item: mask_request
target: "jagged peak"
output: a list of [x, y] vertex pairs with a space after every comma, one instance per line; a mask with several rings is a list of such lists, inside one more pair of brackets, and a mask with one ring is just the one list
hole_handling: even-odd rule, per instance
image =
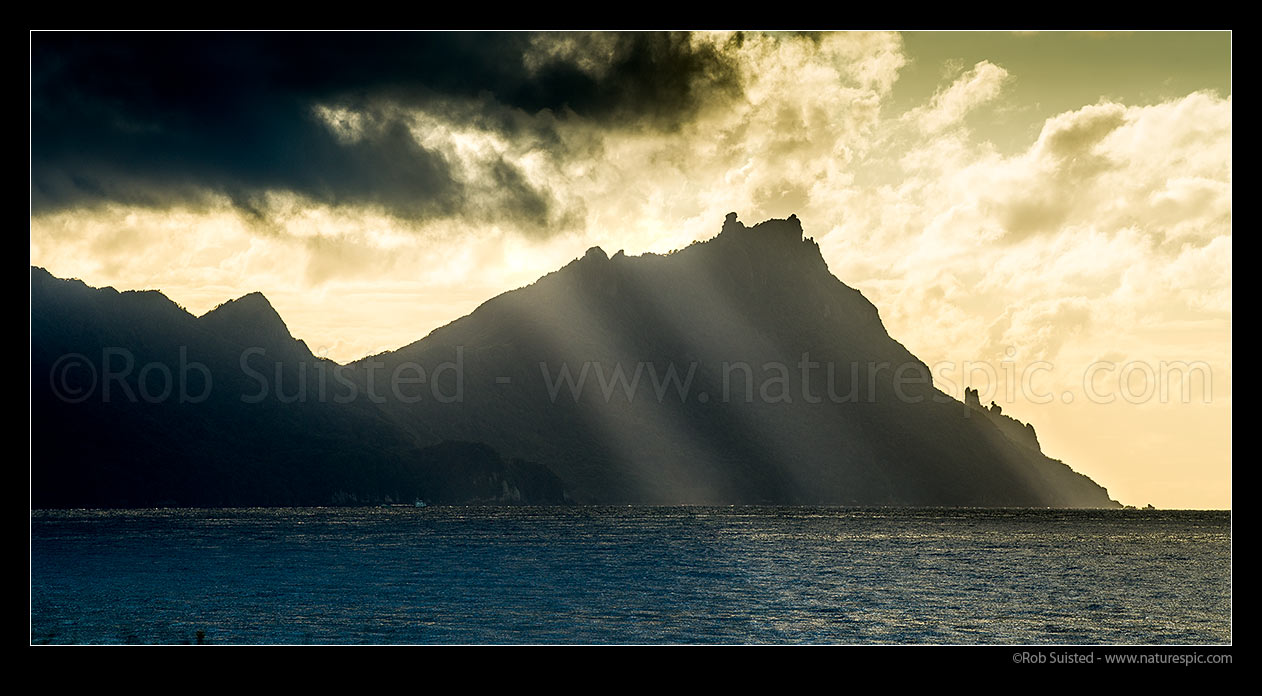
[[[687, 249], [706, 245], [711, 242], [740, 241], [769, 242], [776, 246], [793, 247], [801, 247], [814, 251], [814, 255], [822, 258], [818, 246], [813, 239], [805, 238], [801, 221], [794, 213], [785, 219], [769, 218], [750, 227], [741, 222], [736, 212], [731, 212], [726, 215], [720, 234], [708, 240], [698, 240], [691, 243]], [[570, 263], [574, 265], [581, 265], [595, 263], [599, 267], [607, 262], [631, 259], [622, 248], [611, 257], [599, 246], [594, 246], [587, 249], [583, 255]], [[661, 254], [648, 253], [634, 258], [661, 257]], [[664, 255], [670, 256], [685, 249], [678, 249]]]
[[803, 226], [795, 213], [784, 219], [771, 218], [758, 223], [752, 227], [748, 227], [740, 221], [737, 213], [731, 211], [725, 218], [719, 237], [752, 238], [756, 236], [760, 239], [774, 239], [795, 242], [803, 242]]
[[225, 302], [201, 316], [199, 320], [228, 334], [237, 335], [243, 332], [257, 337], [270, 336], [277, 338], [293, 338], [287, 326], [279, 314], [267, 298], [260, 292], [256, 291]]
[[965, 387], [964, 394], [965, 394], [964, 401], [966, 405], [978, 409], [982, 409], [983, 407], [980, 401], [979, 390]]
[[233, 314], [256, 314], [260, 313], [274, 315], [279, 319], [279, 315], [271, 303], [261, 292], [255, 291], [234, 299], [230, 299], [204, 314], [202, 318], [213, 315], [226, 313]]
[[964, 403], [973, 410], [983, 413], [1011, 440], [1025, 446], [1041, 452], [1036, 432], [1032, 423], [1026, 423], [1003, 413], [1002, 407], [992, 400], [989, 407], [982, 405], [978, 389], [965, 387], [964, 394]]

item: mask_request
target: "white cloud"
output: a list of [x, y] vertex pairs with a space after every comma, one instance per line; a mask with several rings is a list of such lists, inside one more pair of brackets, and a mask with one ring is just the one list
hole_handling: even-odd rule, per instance
[[928, 105], [914, 110], [908, 114], [925, 134], [933, 134], [960, 124], [968, 113], [979, 106], [997, 98], [1009, 76], [1006, 70], [987, 61], [981, 61], [953, 82], [949, 87], [936, 93]]

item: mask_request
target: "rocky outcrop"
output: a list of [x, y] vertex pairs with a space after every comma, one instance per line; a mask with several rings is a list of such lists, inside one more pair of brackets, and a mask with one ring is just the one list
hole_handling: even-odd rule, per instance
[[1022, 422], [1009, 416], [1003, 415], [1002, 406], [992, 401], [989, 407], [985, 407], [981, 404], [978, 390], [965, 387], [965, 404], [970, 408], [972, 412], [981, 414], [1007, 437], [1014, 442], [1037, 452], [1042, 452], [1033, 424]]

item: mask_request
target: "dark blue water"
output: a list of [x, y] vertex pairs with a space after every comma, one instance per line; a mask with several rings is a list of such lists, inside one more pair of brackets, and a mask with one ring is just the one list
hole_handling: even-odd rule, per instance
[[36, 643], [195, 643], [199, 630], [209, 643], [954, 643], [1214, 644], [1231, 642], [1230, 514], [1226, 512], [835, 509], [825, 508], [436, 508], [87, 511], [33, 512], [31, 526], [31, 640]]

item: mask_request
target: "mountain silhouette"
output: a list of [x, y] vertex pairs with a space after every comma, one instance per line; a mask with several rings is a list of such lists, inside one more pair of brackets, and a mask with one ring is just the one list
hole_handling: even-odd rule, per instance
[[[984, 415], [933, 388], [927, 366], [887, 334], [874, 305], [831, 274], [814, 240], [805, 239], [797, 217], [747, 227], [730, 213], [717, 237], [667, 255], [609, 256], [599, 247], [532, 285], [491, 299], [469, 315], [404, 348], [353, 363], [360, 380], [373, 363], [380, 374], [391, 374], [402, 364], [434, 365], [462, 358], [463, 397], [457, 404], [426, 398], [384, 403], [404, 428], [423, 428], [439, 436], [484, 442], [509, 454], [547, 463], [578, 501], [677, 503], [803, 503], [909, 505], [1115, 506], [1103, 488], [1010, 435]], [[576, 399], [572, 387], [586, 367], [586, 377]], [[630, 399], [625, 392], [639, 368], [639, 381]], [[691, 369], [692, 378], [682, 398], [677, 391]]]
[[225, 304], [198, 319], [156, 291], [120, 292], [55, 278], [42, 269], [32, 267], [32, 379], [31, 502], [34, 507], [250, 506], [410, 503], [418, 499], [438, 503], [563, 503], [566, 497], [560, 481], [542, 465], [504, 459], [483, 444], [452, 442], [423, 447], [367, 400], [320, 398], [317, 387], [338, 365], [314, 357], [290, 332], [265, 297], [257, 292]]
[[198, 318], [198, 322], [208, 331], [227, 341], [242, 347], [262, 347], [271, 355], [294, 360], [314, 360], [313, 356], [304, 342], [293, 337], [280, 316], [261, 292], [254, 292], [233, 300], [229, 300]]
[[[875, 305], [836, 278], [796, 217], [746, 226], [732, 213], [714, 238], [665, 255], [610, 256], [598, 247], [535, 283], [491, 299], [466, 316], [405, 347], [343, 365], [313, 357], [260, 294], [246, 295], [196, 319], [158, 293], [118, 293], [32, 271], [33, 500], [87, 500], [96, 488], [167, 493], [171, 501], [195, 504], [324, 504], [404, 499], [413, 494], [449, 501], [683, 504], [786, 504], [1117, 507], [1102, 487], [1041, 452], [1033, 428], [980, 405], [971, 389], [965, 404], [933, 388], [928, 367], [886, 332]], [[153, 360], [177, 371], [182, 350], [205, 364], [215, 383], [205, 404], [101, 404], [99, 385], [81, 390], [98, 396], [70, 404], [58, 390], [56, 361], [71, 353], [98, 356], [110, 346], [125, 346], [141, 365]], [[77, 428], [93, 433], [91, 445], [65, 436]], [[76, 496], [50, 494], [45, 488], [77, 491]]]

